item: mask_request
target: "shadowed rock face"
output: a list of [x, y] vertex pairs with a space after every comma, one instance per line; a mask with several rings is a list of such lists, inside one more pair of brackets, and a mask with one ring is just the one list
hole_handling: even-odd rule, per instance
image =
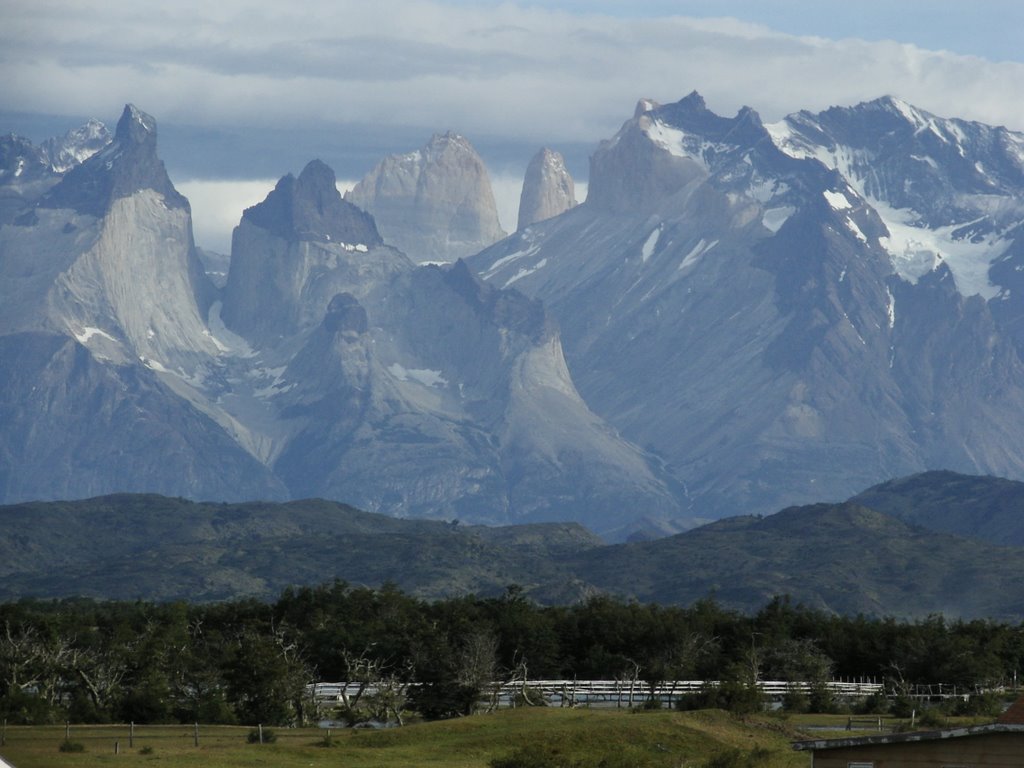
[[356, 298], [349, 293], [343, 293], [335, 296], [328, 306], [326, 315], [324, 319], [324, 328], [331, 333], [348, 333], [361, 334], [366, 332], [368, 328], [368, 322], [366, 310], [361, 306]]
[[27, 332], [0, 336], [0, 456], [0, 497], [7, 501], [81, 498], [116, 492], [150, 492], [209, 499], [284, 499], [288, 495], [283, 483], [241, 447], [209, 416], [191, 407], [144, 365], [112, 365], [71, 338], [51, 333]]
[[381, 241], [373, 217], [342, 199], [336, 187], [335, 173], [322, 161], [314, 160], [307, 164], [297, 179], [290, 174], [281, 179], [265, 201], [246, 210], [242, 217], [283, 240], [296, 240], [361, 244], [370, 247], [380, 245]]
[[564, 159], [559, 153], [544, 147], [534, 156], [527, 168], [520, 200], [517, 230], [521, 230], [534, 223], [557, 216], [576, 205], [573, 180], [565, 166]]
[[372, 214], [385, 241], [405, 252], [416, 262], [433, 261], [450, 262], [477, 252], [505, 235], [500, 226], [488, 173], [480, 157], [465, 138], [456, 134], [436, 135], [420, 150], [404, 155], [387, 157], [345, 195], [345, 199]]

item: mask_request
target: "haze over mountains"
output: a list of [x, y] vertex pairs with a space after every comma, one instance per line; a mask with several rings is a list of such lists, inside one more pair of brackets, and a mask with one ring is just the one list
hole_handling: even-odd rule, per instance
[[112, 138], [94, 125], [45, 150], [14, 136], [0, 140], [0, 495], [5, 502], [139, 491], [214, 500], [326, 497], [387, 514], [493, 523], [576, 519], [604, 536], [679, 530], [696, 520], [775, 511], [788, 505], [848, 497], [873, 483], [931, 468], [1024, 477], [1021, 298], [1024, 251], [1024, 136], [999, 128], [932, 116], [892, 97], [765, 126], [751, 109], [723, 119], [693, 94], [673, 105], [641, 101], [634, 116], [592, 156], [587, 200], [575, 206], [573, 184], [555, 154], [542, 152], [522, 194], [529, 210], [515, 234], [502, 238], [485, 168], [464, 136], [438, 134], [421, 150], [385, 160], [342, 200], [331, 168], [313, 159], [297, 176], [286, 174], [263, 202], [239, 214], [226, 284], [219, 290], [205, 273], [193, 242], [189, 202], [176, 191], [157, 155], [155, 119], [128, 105]]

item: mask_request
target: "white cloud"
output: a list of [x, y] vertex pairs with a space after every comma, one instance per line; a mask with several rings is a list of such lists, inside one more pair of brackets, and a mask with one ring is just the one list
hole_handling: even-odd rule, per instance
[[297, 120], [321, 124], [398, 123], [440, 130], [451, 127], [467, 135], [509, 136], [541, 142], [596, 141], [613, 133], [641, 96], [672, 102], [696, 88], [713, 110], [729, 115], [747, 103], [771, 121], [799, 108], [816, 109], [894, 94], [930, 111], [1024, 129], [1024, 64], [928, 51], [907, 44], [791, 36], [735, 19], [623, 18], [510, 4], [454, 5], [439, 2], [330, 0], [292, 4], [186, 0], [163, 6], [126, 0], [84, 5], [68, 0], [17, 0], [4, 7], [0, 38], [3, 109], [64, 114], [117, 114], [122, 103], [133, 101], [162, 121], [215, 125], [286, 125]]
[[192, 210], [194, 237], [198, 247], [229, 255], [233, 228], [239, 223], [243, 210], [262, 201], [275, 186], [277, 180], [222, 181], [197, 179], [175, 183], [175, 188], [189, 199]]

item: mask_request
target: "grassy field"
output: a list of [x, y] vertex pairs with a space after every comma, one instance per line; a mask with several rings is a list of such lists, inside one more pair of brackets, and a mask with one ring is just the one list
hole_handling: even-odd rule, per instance
[[[276, 744], [246, 744], [250, 728], [201, 726], [199, 747], [195, 746], [192, 726], [137, 726], [133, 748], [128, 747], [128, 726], [71, 726], [71, 741], [83, 745], [85, 752], [67, 753], [58, 750], [65, 737], [65, 727], [9, 727], [0, 754], [16, 768], [91, 768], [97, 766], [148, 766], [170, 768], [201, 766], [208, 768], [342, 766], [349, 768], [396, 768], [440, 766], [447, 768], [486, 768], [492, 759], [506, 756], [526, 745], [536, 745], [586, 766], [597, 765], [603, 758], [620, 758], [614, 765], [637, 765], [662, 767], [699, 766], [710, 759], [738, 749], [741, 756], [757, 750], [757, 768], [808, 768], [808, 755], [791, 751], [790, 741], [801, 736], [781, 721], [770, 717], [738, 719], [718, 711], [679, 713], [667, 711], [635, 713], [619, 710], [513, 709], [451, 721], [417, 724], [385, 731], [334, 731], [331, 746], [322, 746], [325, 731], [313, 729], [274, 729]], [[120, 742], [120, 754], [115, 754], [115, 741]]]

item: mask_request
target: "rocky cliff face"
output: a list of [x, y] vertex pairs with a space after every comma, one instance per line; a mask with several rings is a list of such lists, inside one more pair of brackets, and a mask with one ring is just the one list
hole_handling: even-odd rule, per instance
[[340, 198], [332, 170], [318, 160], [283, 178], [263, 202], [245, 211], [235, 232], [228, 281], [219, 294], [205, 280], [193, 247], [189, 203], [175, 191], [156, 153], [156, 122], [129, 105], [110, 144], [61, 174], [36, 147], [8, 140], [1, 169], [19, 169], [17, 188], [31, 168], [43, 185], [40, 193], [17, 200], [18, 213], [0, 232], [0, 499], [54, 498], [130, 490], [219, 499], [331, 496], [395, 515], [440, 517], [492, 522], [576, 518], [612, 534], [642, 514], [671, 520], [678, 512], [677, 501], [645, 453], [617, 435], [582, 403], [568, 374], [557, 332], [538, 302], [481, 283], [461, 261], [451, 268], [419, 267], [383, 241], [371, 216]]
[[210, 499], [285, 499], [286, 488], [268, 469], [245, 451], [211, 418], [185, 401], [163, 377], [144, 365], [114, 365], [66, 335], [38, 331], [0, 335], [0, 496], [7, 502], [47, 499], [83, 498], [118, 492], [150, 492]]
[[358, 296], [364, 294], [368, 286], [412, 265], [403, 255], [383, 245], [372, 217], [340, 198], [333, 171], [320, 161], [311, 161], [297, 178], [289, 174], [281, 179], [265, 201], [245, 211], [233, 235], [232, 258], [225, 290], [222, 317], [229, 328], [260, 346], [270, 345], [316, 327], [322, 320], [329, 303], [336, 294], [348, 291]]
[[559, 153], [544, 147], [533, 157], [527, 168], [520, 200], [517, 230], [521, 231], [531, 224], [557, 216], [576, 205], [574, 181], [565, 166], [564, 159]]
[[156, 123], [151, 117], [129, 105], [120, 119], [113, 142], [71, 169], [17, 222], [0, 230], [1, 271], [6, 297], [0, 309], [0, 326], [7, 330], [46, 330], [70, 334], [101, 356], [117, 362], [142, 361], [156, 370], [177, 369], [191, 373], [217, 348], [205, 333], [205, 310], [213, 294], [193, 248], [189, 203], [174, 189], [156, 152]]
[[[540, 304], [481, 283], [461, 261], [449, 268], [416, 267], [399, 252], [378, 243], [369, 247], [337, 241], [358, 239], [331, 216], [332, 238], [325, 237], [323, 229], [295, 226], [295, 207], [284, 220], [274, 215], [281, 186], [263, 203], [248, 211], [236, 233], [223, 315], [232, 330], [245, 338], [266, 365], [283, 365], [262, 401], [273, 424], [263, 431], [273, 444], [266, 457], [293, 495], [344, 498], [363, 508], [406, 516], [457, 517], [475, 521], [581, 519], [607, 533], [629, 525], [636, 516], [621, 514], [628, 502], [656, 519], [676, 516], [679, 504], [642, 452], [617, 436], [581, 402], [566, 368], [557, 334]], [[334, 189], [334, 181], [318, 174], [320, 194]]]
[[0, 440], [3, 468], [0, 496], [6, 499], [47, 498], [148, 489], [181, 495], [244, 498], [284, 496], [284, 486], [221, 426], [188, 383], [198, 381], [216, 367], [221, 350], [206, 326], [205, 315], [212, 294], [193, 251], [189, 204], [173, 188], [156, 153], [156, 126], [151, 117], [128, 105], [111, 143], [62, 175], [45, 165], [52, 178], [44, 195], [22, 201], [25, 209], [14, 222], [0, 226], [0, 366], [5, 373]]
[[456, 134], [434, 135], [422, 149], [405, 155], [388, 157], [346, 194], [345, 199], [372, 214], [385, 241], [405, 252], [416, 262], [434, 261], [449, 262], [475, 253], [506, 235], [501, 229], [488, 173], [480, 157], [465, 138]]
[[889, 100], [813, 117], [803, 114], [767, 128], [749, 108], [729, 119], [711, 113], [697, 94], [672, 105], [641, 101], [633, 118], [593, 154], [587, 203], [549, 222], [541, 222], [471, 259], [485, 279], [545, 300], [560, 323], [570, 368], [587, 403], [634, 441], [660, 453], [689, 492], [698, 515], [717, 516], [743, 511], [770, 512], [788, 504], [844, 495], [889, 476], [937, 466], [1022, 477], [1024, 455], [1009, 434], [1023, 427], [1020, 345], [1005, 317], [1015, 317], [1023, 305], [997, 282], [1020, 252], [1019, 135], [941, 120]]

